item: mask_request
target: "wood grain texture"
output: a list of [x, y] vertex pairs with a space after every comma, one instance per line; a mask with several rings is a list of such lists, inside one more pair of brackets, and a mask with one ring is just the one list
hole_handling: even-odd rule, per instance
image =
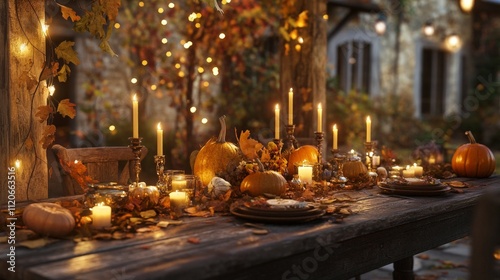
[[[7, 193], [7, 167], [13, 167], [15, 160], [20, 160], [22, 166], [16, 170], [16, 200], [23, 200], [37, 198], [48, 198], [48, 173], [46, 151], [39, 142], [45, 125], [36, 121], [34, 115], [38, 106], [46, 104], [47, 90], [45, 81], [40, 82], [40, 87], [36, 87], [45, 59], [45, 38], [42, 33], [40, 21], [44, 21], [44, 1], [19, 1], [9, 0], [1, 2], [0, 11], [2, 22], [0, 26], [2, 31], [0, 36], [2, 45], [0, 49], [3, 56], [0, 62], [1, 84], [0, 99], [1, 103], [6, 110], [0, 110], [0, 130], [2, 134], [0, 158], [0, 190], [2, 194]], [[19, 51], [22, 43], [27, 44], [27, 49], [23, 52]], [[7, 195], [2, 195], [0, 203], [6, 203]]]
[[[357, 201], [349, 207], [354, 211], [342, 224], [330, 223], [328, 215], [316, 221], [301, 224], [285, 225], [262, 224], [270, 232], [266, 235], [254, 235], [251, 228], [244, 226], [245, 221], [228, 215], [208, 218], [183, 218], [184, 223], [151, 233], [138, 234], [134, 239], [109, 241], [92, 241], [76, 243], [62, 240], [41, 249], [31, 250], [20, 248], [16, 250], [17, 268], [21, 273], [12, 274], [7, 271], [6, 255], [0, 255], [0, 277], [7, 279], [102, 279], [120, 276], [132, 279], [309, 279], [347, 279], [390, 263], [397, 262], [407, 269], [410, 264], [403, 262], [416, 254], [468, 235], [471, 229], [476, 203], [487, 189], [500, 189], [500, 176], [487, 179], [468, 180], [474, 187], [464, 189], [464, 193], [454, 193], [433, 197], [401, 197], [383, 195], [376, 189], [338, 193], [337, 197], [348, 196]], [[187, 240], [194, 236], [201, 241], [195, 245]], [[7, 251], [6, 244], [0, 244], [0, 250]]]

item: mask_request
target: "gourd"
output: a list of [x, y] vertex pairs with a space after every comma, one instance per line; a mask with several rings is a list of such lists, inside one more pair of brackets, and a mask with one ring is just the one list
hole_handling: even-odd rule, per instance
[[206, 186], [210, 183], [211, 179], [221, 172], [225, 171], [229, 163], [236, 160], [240, 157], [239, 149], [236, 145], [225, 140], [226, 132], [225, 116], [219, 118], [221, 129], [218, 137], [216, 140], [210, 139], [200, 150], [196, 156], [194, 163], [193, 173], [200, 178], [203, 185]]
[[42, 202], [44, 203], [34, 203], [27, 206], [23, 212], [23, 222], [28, 228], [39, 234], [54, 237], [63, 237], [70, 233], [75, 228], [75, 220], [71, 212], [67, 209], [58, 204], [54, 203]]
[[139, 211], [147, 210], [152, 208], [158, 204], [160, 196], [160, 192], [156, 186], [148, 186], [143, 182], [139, 182], [138, 187], [135, 183], [130, 186], [129, 193], [129, 199]]
[[366, 174], [368, 171], [366, 166], [360, 161], [346, 161], [348, 162], [344, 163], [342, 171], [343, 171], [343, 174], [347, 179], [352, 180], [356, 179], [360, 174]]
[[470, 131], [465, 132], [470, 142], [462, 145], [456, 150], [452, 158], [452, 169], [457, 175], [462, 177], [485, 178], [491, 176], [495, 170], [496, 166], [495, 158], [491, 150], [487, 146], [477, 143], [474, 137]]
[[273, 171], [268, 170], [268, 171], [257, 172], [246, 176], [243, 180], [240, 186], [241, 192], [246, 192], [252, 196], [257, 196], [261, 195], [265, 193], [277, 195], [283, 194], [286, 190], [287, 181], [279, 172]]
[[289, 156], [288, 161], [288, 173], [291, 174], [296, 174], [297, 170], [296, 165], [301, 163], [306, 162], [309, 164], [314, 164], [318, 162], [318, 158], [319, 154], [317, 149], [315, 146], [309, 145], [304, 145], [292, 151]]

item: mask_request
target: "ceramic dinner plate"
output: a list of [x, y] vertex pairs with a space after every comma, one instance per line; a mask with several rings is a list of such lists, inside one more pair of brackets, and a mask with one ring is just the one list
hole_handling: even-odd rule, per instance
[[397, 187], [389, 186], [382, 184], [377, 186], [382, 190], [383, 193], [392, 194], [404, 195], [413, 196], [433, 196], [442, 195], [450, 191], [451, 189], [450, 187], [443, 185], [438, 185], [441, 187], [434, 189], [425, 187], [425, 186], [418, 188], [414, 186], [405, 189], [406, 185], [398, 185]]
[[231, 213], [236, 216], [242, 218], [260, 222], [275, 223], [300, 223], [314, 220], [319, 218], [325, 214], [326, 211], [312, 207], [299, 208], [295, 209], [294, 208], [290, 209], [285, 208], [281, 210], [275, 209], [268, 209], [251, 207], [241, 206], [233, 209]]

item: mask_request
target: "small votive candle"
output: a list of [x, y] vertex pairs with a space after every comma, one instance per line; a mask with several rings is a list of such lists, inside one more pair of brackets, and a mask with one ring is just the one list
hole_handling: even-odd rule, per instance
[[298, 167], [298, 173], [299, 179], [303, 182], [307, 184], [311, 184], [313, 182], [312, 180], [313, 170], [313, 166], [307, 165], [303, 165]]
[[92, 217], [93, 223], [92, 222], [93, 227], [97, 228], [101, 228], [110, 227], [111, 225], [111, 208], [112, 207], [100, 204], [95, 206], [91, 209], [92, 213]]
[[180, 176], [175, 176], [172, 180], [172, 191], [181, 191], [186, 188], [187, 184], [187, 181], [186, 181], [184, 176], [182, 175], [178, 175]]
[[408, 164], [407, 168], [402, 171], [404, 179], [405, 178], [411, 178], [415, 177], [415, 173], [413, 169], [414, 168], [411, 168]]
[[422, 166], [418, 166], [415, 162], [412, 167], [412, 168], [414, 171], [415, 178], [416, 177], [422, 177], [423, 175], [423, 168]]
[[174, 191], [169, 194], [170, 200], [170, 214], [172, 218], [178, 218], [182, 216], [182, 212], [187, 206], [188, 200], [186, 199], [187, 195], [186, 192], [178, 191]]
[[374, 155], [373, 157], [372, 155], [372, 164], [375, 168], [376, 167], [380, 165], [380, 156], [378, 156]]

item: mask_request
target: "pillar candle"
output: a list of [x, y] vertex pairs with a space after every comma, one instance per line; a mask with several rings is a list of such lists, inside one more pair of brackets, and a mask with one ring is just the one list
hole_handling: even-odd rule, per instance
[[137, 138], [139, 137], [138, 128], [138, 102], [136, 94], [134, 94], [132, 99], [133, 107], [133, 138]]
[[298, 167], [298, 175], [300, 180], [305, 183], [312, 183], [313, 166], [305, 165], [303, 165]]
[[280, 111], [279, 104], [276, 104], [275, 107], [275, 139], [280, 139]]
[[93, 227], [98, 228], [102, 228], [111, 226], [111, 208], [110, 206], [102, 205], [96, 205], [91, 209], [92, 211], [92, 218], [93, 222], [92, 223]]
[[380, 156], [376, 155], [372, 156], [372, 164], [375, 168], [376, 167], [380, 165]]
[[180, 190], [178, 191], [185, 189], [187, 185], [187, 183], [185, 179], [173, 179], [172, 182], [172, 190], [175, 191]]
[[418, 166], [415, 162], [412, 167], [412, 168], [414, 171], [415, 178], [416, 177], [422, 177], [423, 175], [423, 168], [422, 166]]
[[320, 102], [317, 107], [318, 120], [317, 127], [317, 132], [322, 132], [322, 106]]
[[371, 142], [371, 120], [370, 116], [367, 116], [366, 121], [366, 142]]
[[402, 172], [403, 177], [406, 178], [410, 178], [415, 177], [415, 174], [413, 169], [408, 165]]
[[334, 150], [338, 149], [338, 131], [337, 126], [335, 123], [333, 126], [333, 148]]
[[293, 88], [290, 88], [289, 93], [288, 102], [289, 100], [288, 109], [288, 125], [293, 125]]
[[158, 123], [157, 128], [157, 155], [163, 155], [163, 131], [161, 127], [161, 123]]

